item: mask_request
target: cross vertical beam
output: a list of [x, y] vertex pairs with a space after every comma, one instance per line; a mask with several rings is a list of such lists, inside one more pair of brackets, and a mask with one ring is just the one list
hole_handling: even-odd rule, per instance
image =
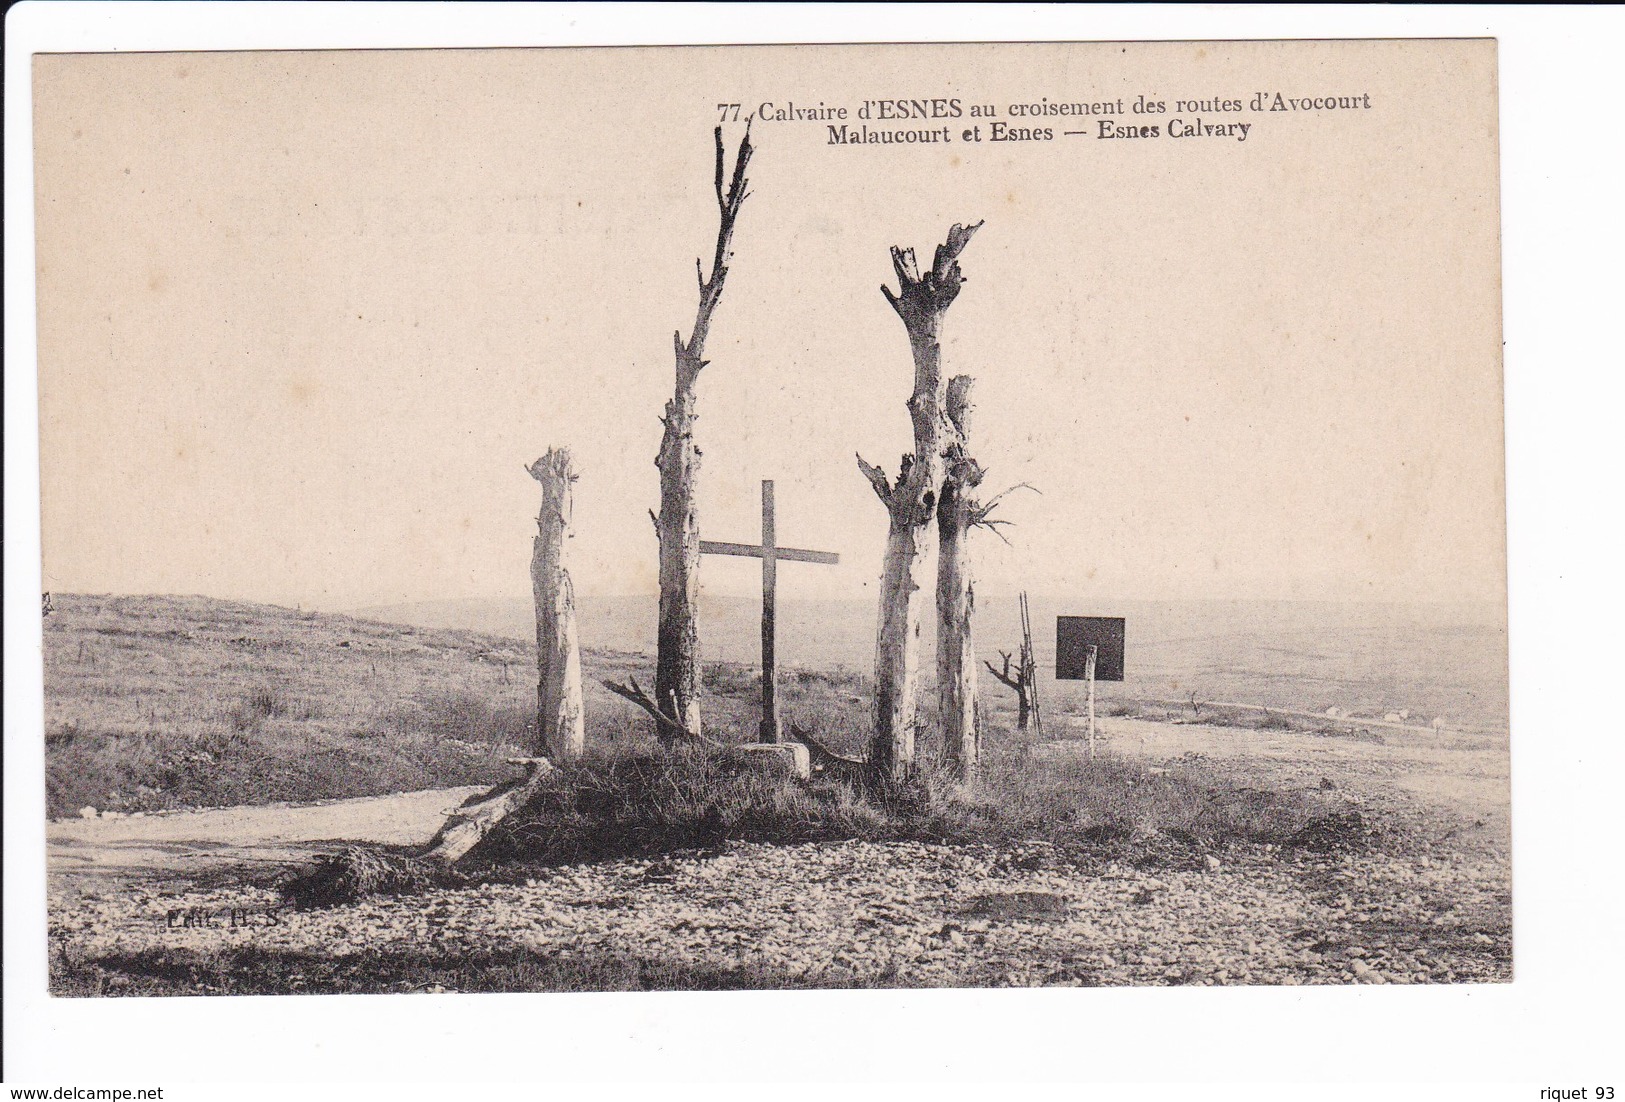
[[781, 742], [782, 734], [777, 706], [776, 617], [776, 546], [774, 481], [764, 479], [761, 484], [762, 500], [762, 594], [761, 649], [762, 658], [760, 740], [769, 743]]
[[762, 653], [760, 740], [774, 744], [782, 740], [781, 725], [777, 707], [778, 674], [776, 656], [776, 567], [779, 560], [835, 565], [839, 563], [839, 556], [834, 553], [777, 546], [776, 539], [774, 485], [773, 480], [762, 480], [762, 541], [760, 546], [704, 540], [700, 543], [701, 553], [760, 558], [762, 562], [762, 595], [761, 649]]

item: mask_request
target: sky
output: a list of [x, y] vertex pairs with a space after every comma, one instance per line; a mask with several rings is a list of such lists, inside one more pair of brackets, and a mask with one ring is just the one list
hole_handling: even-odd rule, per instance
[[[853, 455], [894, 468], [908, 445], [912, 369], [903, 328], [881, 295], [893, 243], [929, 253], [953, 222], [986, 221], [961, 258], [968, 281], [944, 323], [945, 367], [977, 378], [973, 448], [992, 490], [1029, 482], [1000, 506], [1011, 546], [981, 534], [975, 548], [983, 584], [1103, 598], [1502, 600], [1505, 590], [1495, 63], [1492, 43], [1406, 42], [369, 52], [37, 56], [34, 68], [44, 585], [60, 591], [197, 593], [330, 609], [459, 597], [524, 597], [539, 490], [523, 468], [550, 446], [569, 446], [578, 458], [574, 579], [589, 594], [654, 592], [657, 417], [672, 387], [672, 332], [694, 321], [694, 260], [715, 246], [711, 132], [719, 103], [859, 106], [864, 100], [945, 98], [1007, 111], [1010, 103], [1163, 100], [1168, 119], [1250, 123], [1246, 140], [1062, 136], [1097, 120], [1055, 117], [1053, 141], [970, 143], [955, 118], [946, 145], [830, 146], [825, 122], [756, 122], [750, 188], [699, 386], [700, 520], [706, 539], [756, 542], [761, 478], [776, 479], [780, 543], [839, 552], [841, 566], [785, 565], [781, 597], [862, 598], [874, 590], [887, 522]], [[1178, 99], [1242, 99], [1266, 89], [1294, 96], [1370, 95], [1369, 111], [1177, 111]], [[760, 571], [748, 560], [706, 559], [701, 580], [715, 593], [756, 593]]]

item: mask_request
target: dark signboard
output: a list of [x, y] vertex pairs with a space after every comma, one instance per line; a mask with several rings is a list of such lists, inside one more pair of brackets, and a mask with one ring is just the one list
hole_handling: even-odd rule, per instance
[[1083, 680], [1086, 676], [1086, 661], [1090, 645], [1097, 648], [1095, 679], [1101, 681], [1124, 681], [1125, 618], [1058, 616], [1057, 621], [1056, 679]]

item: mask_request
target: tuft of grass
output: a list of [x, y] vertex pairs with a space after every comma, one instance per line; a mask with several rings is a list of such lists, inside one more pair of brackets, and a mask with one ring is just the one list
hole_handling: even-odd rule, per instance
[[728, 841], [765, 841], [798, 842], [888, 836], [885, 816], [844, 786], [825, 782], [806, 787], [779, 772], [698, 750], [588, 757], [560, 767], [530, 806], [506, 820], [482, 845], [472, 858], [492, 863], [556, 864], [714, 847]]
[[250, 714], [263, 718], [277, 718], [288, 714], [290, 709], [286, 698], [278, 689], [271, 687], [260, 687], [250, 693], [246, 702]]
[[1037, 758], [1019, 747], [1012, 753], [994, 756], [985, 770], [977, 798], [988, 805], [987, 812], [1007, 830], [1060, 842], [1097, 842], [1161, 836], [1191, 847], [1215, 849], [1237, 844], [1285, 844], [1301, 829], [1339, 803], [1316, 791], [1262, 789], [1227, 775], [1199, 759], [1162, 768], [1105, 753], [1088, 758]]
[[1356, 809], [1316, 816], [1290, 837], [1287, 842], [1290, 847], [1322, 852], [1365, 848], [1380, 836], [1377, 829], [1368, 824]]
[[424, 859], [409, 851], [375, 846], [351, 846], [338, 853], [323, 856], [309, 869], [297, 875], [282, 886], [284, 900], [301, 909], [317, 909], [343, 905], [373, 896], [414, 894], [437, 888], [463, 886], [468, 877], [442, 864]]

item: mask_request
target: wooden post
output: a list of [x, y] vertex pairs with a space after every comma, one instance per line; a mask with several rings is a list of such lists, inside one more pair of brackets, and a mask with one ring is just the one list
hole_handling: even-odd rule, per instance
[[762, 589], [761, 648], [762, 655], [760, 741], [768, 743], [781, 742], [781, 730], [776, 701], [777, 690], [776, 635], [776, 549], [774, 486], [773, 480], [762, 480]]
[[1095, 674], [1098, 652], [1097, 645], [1089, 645], [1085, 665], [1085, 677], [1087, 689], [1088, 755], [1092, 759], [1095, 752], [1096, 728], [1095, 697]]
[[1023, 590], [1020, 595], [1020, 609], [1023, 638], [1021, 665], [1021, 678], [1026, 687], [1026, 695], [1030, 706], [1032, 727], [1039, 738], [1043, 735], [1042, 718], [1038, 696], [1036, 659], [1032, 639], [1030, 611], [1027, 593]]

